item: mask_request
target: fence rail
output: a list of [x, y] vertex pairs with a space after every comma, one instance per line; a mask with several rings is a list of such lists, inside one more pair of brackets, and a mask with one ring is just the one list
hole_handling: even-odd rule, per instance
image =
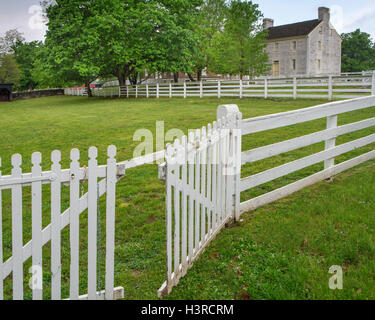
[[[271, 78], [252, 80], [221, 81], [187, 82], [176, 84], [137, 85], [133, 86], [93, 88], [91, 93], [97, 97], [157, 98], [164, 97], [181, 97], [185, 98], [192, 97], [215, 97], [219, 98], [224, 97], [235, 97], [242, 98], [246, 97], [269, 98], [327, 98], [328, 100], [339, 99], [349, 99], [371, 95], [375, 95], [375, 73], [371, 74], [366, 74], [362, 75], [334, 76], [307, 78]], [[64, 90], [66, 95], [71, 95], [86, 96], [88, 91], [84, 88], [69, 88]]]

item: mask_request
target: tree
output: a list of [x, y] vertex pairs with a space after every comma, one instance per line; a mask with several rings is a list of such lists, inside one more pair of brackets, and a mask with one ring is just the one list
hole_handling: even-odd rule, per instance
[[3, 37], [0, 37], [0, 55], [5, 54], [11, 54], [14, 52], [13, 49], [14, 45], [18, 42], [24, 42], [25, 38], [24, 38], [22, 33], [21, 33], [16, 29], [12, 29], [7, 31]]
[[45, 70], [44, 74], [51, 74], [61, 82], [65, 83], [73, 81], [84, 83], [87, 88], [89, 97], [92, 96], [90, 85], [100, 74], [101, 69], [100, 62], [100, 56], [101, 56], [99, 31], [97, 27], [95, 12], [95, 5], [97, 1], [60, 0], [46, 4], [46, 13], [48, 27], [45, 44], [46, 48], [44, 66]]
[[35, 71], [35, 65], [37, 57], [39, 52], [43, 46], [43, 43], [39, 41], [25, 42], [17, 41], [15, 45], [13, 45], [14, 55], [17, 62], [19, 66], [21, 71], [19, 85], [20, 90], [28, 90], [35, 89], [38, 85], [38, 80], [33, 74]]
[[197, 76], [197, 80], [200, 81], [202, 76], [202, 71], [210, 64], [209, 59], [209, 53], [212, 48], [214, 37], [223, 30], [227, 8], [226, 1], [224, 0], [205, 0], [200, 9], [200, 13], [196, 21], [195, 34], [196, 32], [196, 45], [192, 49], [193, 69]]
[[127, 78], [137, 82], [137, 74], [143, 72], [146, 68], [149, 72], [164, 71], [175, 71], [181, 69], [187, 69], [190, 65], [190, 46], [194, 43], [193, 38], [192, 15], [198, 10], [197, 6], [202, 0], [143, 0], [133, 1], [115, 0], [99, 1], [60, 0], [45, 3], [48, 29], [45, 42], [48, 54], [47, 63], [48, 68], [61, 79], [68, 80], [84, 81], [87, 85], [98, 77], [105, 77], [116, 76], [121, 86], [125, 85]]
[[264, 74], [268, 69], [268, 57], [265, 50], [266, 44], [266, 32], [263, 31], [261, 19], [262, 15], [258, 9], [258, 5], [248, 1], [233, 0], [229, 5], [227, 13], [223, 32], [215, 34], [213, 40], [213, 46], [210, 52], [210, 69], [215, 72], [221, 74], [240, 75], [241, 79], [245, 75], [249, 75], [254, 76]]
[[0, 82], [7, 83], [12, 83], [16, 85], [14, 86], [17, 86], [19, 81], [20, 75], [20, 71], [16, 61], [13, 55], [11, 54], [4, 54], [0, 56]]
[[375, 43], [372, 42], [370, 35], [357, 29], [353, 32], [349, 33], [342, 33], [342, 72], [357, 72], [375, 69]]

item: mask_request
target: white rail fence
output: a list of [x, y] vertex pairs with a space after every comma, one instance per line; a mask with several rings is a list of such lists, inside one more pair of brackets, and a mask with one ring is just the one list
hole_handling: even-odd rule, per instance
[[[188, 98], [189, 97], [215, 97], [219, 98], [226, 97], [235, 97], [242, 98], [246, 97], [271, 98], [327, 98], [328, 100], [339, 99], [349, 99], [371, 95], [375, 95], [375, 73], [371, 75], [347, 76], [334, 76], [310, 78], [272, 78], [244, 81], [240, 80], [236, 81], [208, 81], [195, 83], [193, 82], [185, 82], [182, 84], [171, 84], [142, 85], [119, 87], [113, 87], [93, 88], [92, 92], [94, 96], [101, 97], [154, 98], [167, 97], [171, 98], [178, 97]], [[70, 95], [87, 96], [86, 88], [70, 88], [65, 90], [65, 95]]]
[[[221, 106], [218, 110], [218, 122], [213, 125], [196, 132], [195, 136], [184, 137], [167, 148], [166, 163], [161, 166], [161, 178], [166, 180], [167, 260], [167, 276], [165, 282], [158, 291], [159, 297], [171, 292], [207, 245], [226, 223], [233, 219], [238, 220], [243, 213], [280, 199], [319, 181], [324, 180], [361, 163], [375, 158], [375, 150], [335, 165], [335, 157], [375, 142], [375, 134], [336, 146], [336, 138], [341, 135], [375, 126], [375, 117], [341, 126], [337, 125], [338, 115], [375, 106], [375, 96], [350, 100], [334, 102], [314, 107], [248, 119], [241, 120], [242, 116], [236, 105]], [[241, 152], [242, 136], [311, 121], [323, 118], [327, 118], [327, 129], [296, 138]], [[241, 166], [305, 147], [325, 140], [325, 150], [253, 175], [248, 177], [241, 178]], [[240, 203], [241, 193], [294, 172], [324, 161], [324, 170], [275, 190]]]

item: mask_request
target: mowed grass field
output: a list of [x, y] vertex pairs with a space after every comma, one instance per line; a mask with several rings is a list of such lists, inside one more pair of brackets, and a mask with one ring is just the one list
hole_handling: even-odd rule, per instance
[[[275, 203], [243, 215], [243, 221], [222, 231], [180, 283], [166, 299], [375, 299], [375, 162], [371, 161], [335, 177], [333, 182], [322, 182]], [[87, 164], [87, 150], [91, 145], [99, 148], [99, 164], [105, 164], [107, 146], [113, 144], [118, 148], [117, 161], [132, 159], [134, 148], [141, 142], [132, 140], [136, 129], [148, 129], [155, 134], [155, 121], [165, 121], [165, 131], [176, 127], [184, 131], [201, 127], [215, 120], [217, 105], [233, 103], [238, 105], [245, 118], [308, 107], [326, 102], [326, 100], [314, 100], [210, 99], [106, 99], [79, 97], [51, 97], [0, 104], [0, 156], [2, 160], [2, 174], [9, 174], [11, 169], [10, 157], [19, 152], [23, 157], [23, 171], [30, 172], [32, 152], [41, 151], [43, 158], [43, 170], [50, 169], [50, 153], [55, 149], [62, 150], [62, 167], [68, 169], [70, 149], [78, 147], [81, 151], [81, 166]], [[165, 280], [165, 227], [164, 182], [157, 179], [157, 165], [148, 165], [128, 171], [117, 187], [116, 222], [115, 285], [125, 287], [125, 299], [156, 299], [156, 291]], [[325, 129], [325, 118], [301, 124], [243, 137], [243, 150], [249, 149]], [[242, 172], [244, 177], [316, 152], [324, 149], [324, 143], [318, 144], [244, 166]], [[323, 164], [318, 164], [241, 194], [243, 201], [306, 176], [323, 168]], [[80, 219], [80, 294], [87, 294], [87, 213], [83, 212]], [[2, 191], [4, 261], [11, 256], [11, 204], [9, 191]], [[62, 287], [63, 299], [69, 296], [69, 226], [62, 233]], [[344, 289], [333, 291], [328, 288], [329, 268], [333, 265], [342, 266], [344, 273]], [[30, 188], [24, 188], [24, 243], [31, 239], [31, 211]], [[50, 298], [50, 243], [43, 249], [44, 279], [44, 298]], [[339, 116], [339, 125], [375, 116], [375, 107]], [[43, 226], [50, 224], [50, 189], [47, 185], [43, 187]], [[105, 197], [101, 200], [102, 226], [102, 250], [101, 287], [104, 283], [105, 229]], [[337, 145], [375, 132], [374, 127], [338, 137]], [[338, 163], [375, 148], [373, 144], [336, 158]], [[31, 265], [30, 258], [24, 266], [25, 280], [25, 299], [31, 299], [31, 291], [28, 287], [28, 269]], [[62, 211], [69, 207], [69, 187], [62, 187]], [[12, 298], [11, 275], [4, 282], [6, 298]]]

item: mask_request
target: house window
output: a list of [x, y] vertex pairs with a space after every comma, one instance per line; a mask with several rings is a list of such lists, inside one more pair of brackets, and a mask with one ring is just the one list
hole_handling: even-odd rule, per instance
[[275, 50], [278, 50], [279, 48], [279, 43], [277, 42], [275, 42], [274, 47]]
[[317, 68], [319, 72], [321, 69], [321, 61], [319, 58], [317, 61]]
[[322, 50], [322, 41], [318, 41], [318, 49], [321, 50]]
[[297, 46], [297, 41], [293, 41], [292, 40], [291, 45], [292, 50], [296, 50]]
[[296, 69], [296, 59], [291, 59], [291, 68], [294, 72]]

